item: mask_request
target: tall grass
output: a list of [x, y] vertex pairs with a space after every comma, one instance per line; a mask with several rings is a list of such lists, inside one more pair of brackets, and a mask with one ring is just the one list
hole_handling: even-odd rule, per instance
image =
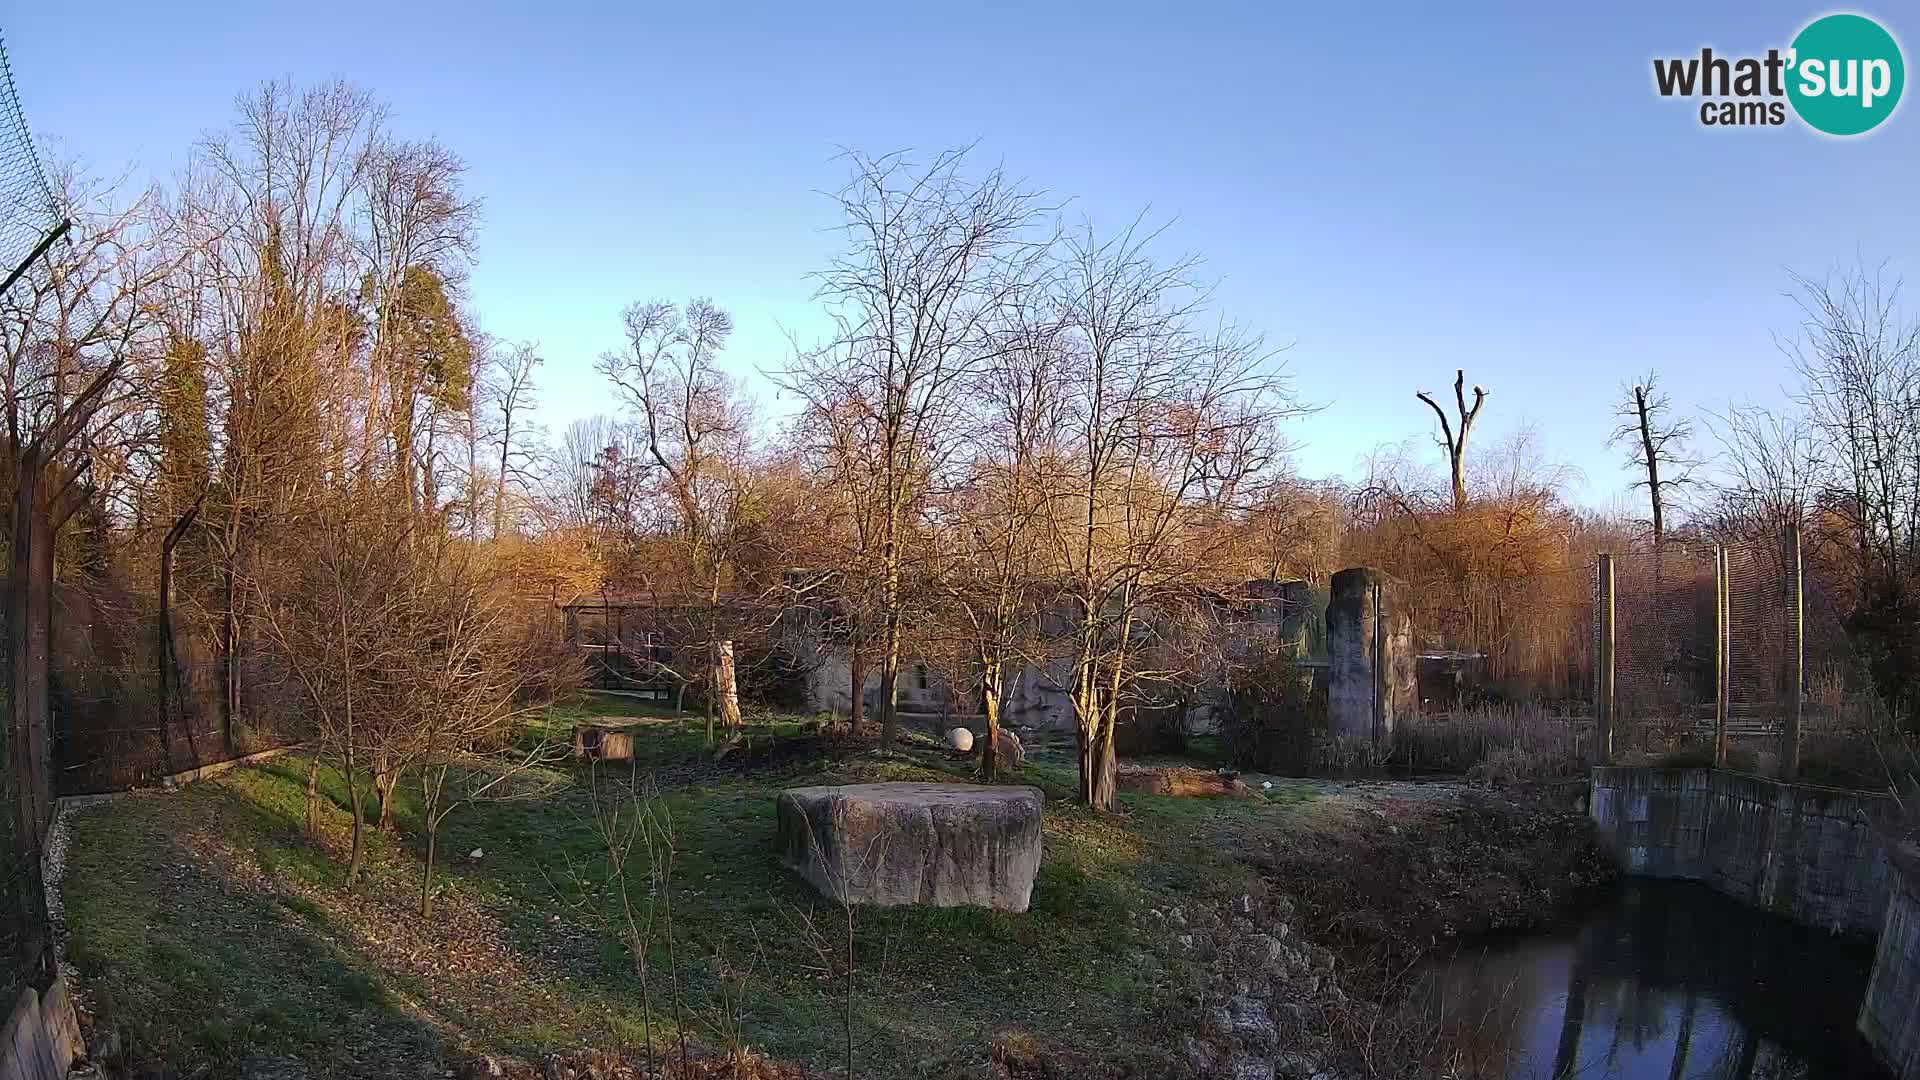
[[1395, 728], [1388, 763], [1391, 768], [1409, 772], [1458, 774], [1489, 782], [1519, 782], [1582, 775], [1591, 761], [1593, 731], [1590, 722], [1553, 717], [1541, 704], [1480, 706], [1444, 715], [1416, 717]]

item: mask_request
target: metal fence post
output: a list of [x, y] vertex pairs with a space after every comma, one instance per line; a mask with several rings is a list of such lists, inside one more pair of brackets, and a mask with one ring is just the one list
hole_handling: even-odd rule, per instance
[[1800, 529], [1797, 524], [1788, 526], [1786, 535], [1785, 567], [1787, 580], [1786, 613], [1788, 641], [1786, 651], [1786, 689], [1788, 693], [1782, 761], [1784, 778], [1790, 781], [1796, 781], [1800, 767], [1805, 679], [1804, 632], [1804, 581]]
[[1597, 654], [1595, 658], [1596, 764], [1607, 765], [1612, 763], [1615, 722], [1616, 614], [1615, 561], [1614, 554], [1599, 554], [1596, 612], [1598, 620]]
[[1730, 637], [1730, 613], [1728, 579], [1728, 560], [1726, 547], [1715, 547], [1715, 588], [1716, 630], [1715, 653], [1715, 728], [1713, 757], [1714, 767], [1726, 767], [1729, 749]]

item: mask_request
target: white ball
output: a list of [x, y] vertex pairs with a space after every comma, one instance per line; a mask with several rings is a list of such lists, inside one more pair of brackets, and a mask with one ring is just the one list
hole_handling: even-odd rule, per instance
[[962, 752], [970, 751], [973, 746], [974, 736], [969, 729], [962, 727], [955, 727], [948, 732], [948, 739], [950, 747], [954, 750]]

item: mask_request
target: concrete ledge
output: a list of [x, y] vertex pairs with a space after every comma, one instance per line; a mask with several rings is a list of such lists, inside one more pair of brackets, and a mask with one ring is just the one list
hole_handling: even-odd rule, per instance
[[1697, 880], [1745, 903], [1830, 932], [1878, 935], [1892, 890], [1892, 870], [1876, 823], [1892, 810], [1887, 796], [1780, 782], [1725, 770], [1606, 767], [1594, 769], [1589, 813], [1603, 844], [1626, 872], [1640, 876]]
[[1855, 1024], [1864, 1036], [1898, 1080], [1920, 1080], [1920, 847], [1910, 843], [1892, 849], [1893, 893], [1879, 938], [1874, 969]]
[[271, 759], [304, 748], [304, 744], [295, 744], [266, 750], [162, 777], [158, 785], [164, 788], [171, 788], [213, 777], [235, 768]]
[[1895, 809], [1889, 796], [1782, 782], [1723, 770], [1604, 767], [1593, 769], [1589, 813], [1601, 840], [1628, 874], [1699, 881], [1737, 900], [1825, 930], [1878, 936], [1876, 961], [1855, 1025], [1898, 1080], [1920, 1080], [1920, 847], [1890, 843], [1878, 824], [1890, 818]]

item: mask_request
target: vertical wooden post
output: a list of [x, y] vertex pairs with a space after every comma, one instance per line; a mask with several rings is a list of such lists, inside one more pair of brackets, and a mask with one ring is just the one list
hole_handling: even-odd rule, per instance
[[1804, 692], [1804, 584], [1800, 529], [1796, 523], [1787, 528], [1784, 564], [1786, 580], [1786, 662], [1784, 676], [1788, 698], [1785, 719], [1784, 744], [1782, 758], [1784, 779], [1796, 781], [1800, 767]]
[[1370, 582], [1371, 606], [1371, 660], [1373, 668], [1372, 749], [1374, 763], [1384, 762], [1389, 751], [1387, 743], [1387, 698], [1388, 694], [1387, 649], [1387, 636], [1382, 603], [1382, 583], [1376, 580]]
[[1715, 727], [1713, 757], [1715, 767], [1725, 767], [1729, 748], [1728, 725], [1729, 692], [1730, 615], [1727, 550], [1723, 547], [1715, 547], [1715, 585], [1716, 631], [1715, 654]]
[[1615, 555], [1599, 554], [1596, 612], [1598, 623], [1595, 664], [1596, 684], [1595, 700], [1596, 714], [1596, 738], [1595, 749], [1596, 765], [1610, 765], [1613, 759], [1614, 737], [1616, 721], [1615, 688], [1616, 664], [1616, 620]]

